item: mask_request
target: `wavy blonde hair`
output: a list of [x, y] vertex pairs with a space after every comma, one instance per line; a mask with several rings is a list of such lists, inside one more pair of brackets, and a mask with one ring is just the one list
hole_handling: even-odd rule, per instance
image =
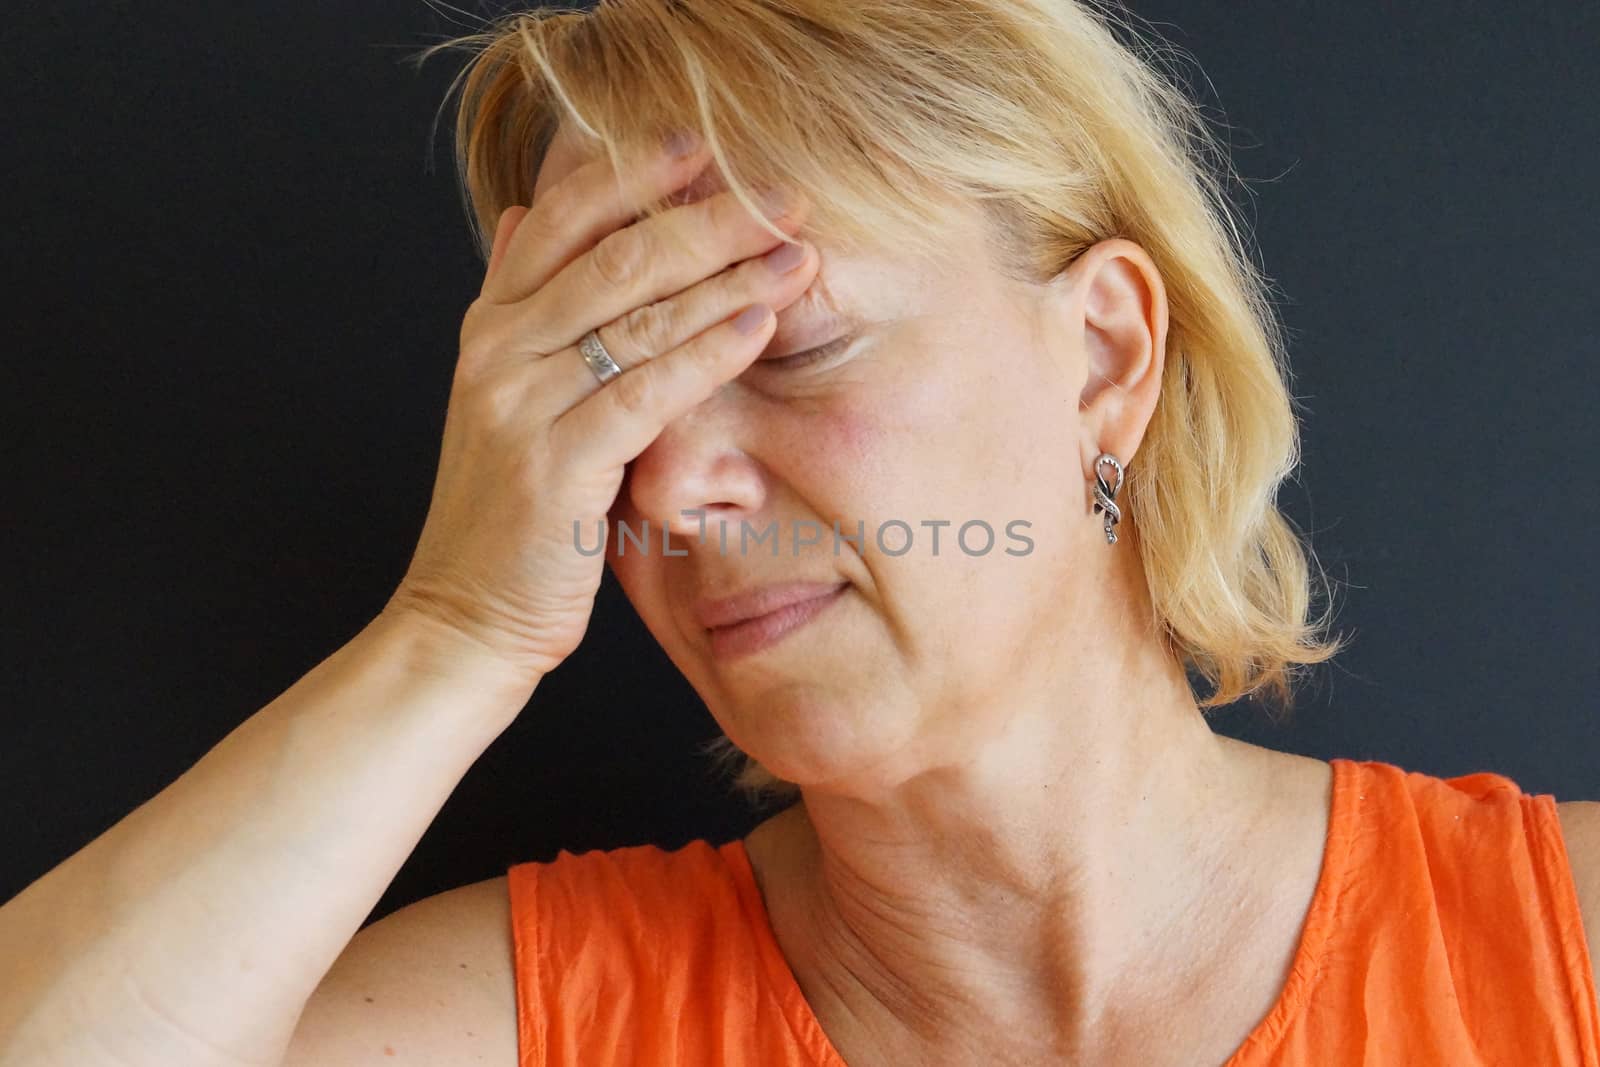
[[[1170, 306], [1162, 390], [1136, 462], [1129, 463], [1122, 495], [1159, 623], [1175, 656], [1214, 689], [1198, 703], [1208, 709], [1249, 696], [1273, 696], [1287, 714], [1298, 669], [1334, 657], [1343, 641], [1325, 634], [1332, 608], [1309, 620], [1311, 552], [1276, 504], [1277, 491], [1299, 462], [1299, 434], [1282, 331], [1226, 187], [1237, 176], [1201, 112], [1165, 66], [1172, 51], [1141, 35], [1124, 9], [1098, 0], [604, 0], [591, 11], [541, 9], [498, 17], [485, 30], [425, 49], [469, 48], [474, 55], [450, 87], [462, 91], [456, 122], [456, 161], [466, 208], [485, 258], [501, 210], [531, 201], [534, 176], [559, 121], [596, 140], [617, 166], [656, 151], [664, 133], [686, 127], [702, 134], [730, 190], [760, 219], [754, 188], [787, 182], [814, 204], [807, 228], [817, 242], [939, 258], [951, 197], [984, 210], [1005, 270], [1017, 280], [1045, 282], [1093, 244], [1118, 235], [1142, 245], [1162, 272]], [[705, 748], [751, 797], [795, 797], [799, 787], [777, 777], [722, 735]], [[647, 217], [672, 206], [665, 197], [640, 209]]]

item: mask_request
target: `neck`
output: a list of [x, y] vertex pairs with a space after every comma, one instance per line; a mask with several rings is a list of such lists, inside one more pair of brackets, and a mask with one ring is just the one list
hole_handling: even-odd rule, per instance
[[[1141, 671], [1119, 663], [1124, 690], [1105, 697], [1094, 717], [1072, 717], [1051, 706], [1020, 711], [962, 762], [938, 766], [869, 798], [814, 790], [751, 837], [754, 854], [774, 856], [762, 885], [775, 932], [808, 1001], [844, 1042], [900, 1054], [937, 1048], [951, 1062], [1020, 1062], [1037, 1053], [1090, 1059], [1126, 1021], [1129, 1005], [1153, 996], [1152, 974], [1168, 974], [1174, 982], [1195, 965], [1197, 942], [1226, 944], [1238, 922], [1243, 884], [1239, 843], [1258, 833], [1267, 813], [1263, 803], [1264, 751], [1215, 735], [1195, 704], [1181, 669], [1152, 655]], [[1140, 1008], [1147, 1020], [1161, 1008], [1147, 1001]], [[1002, 1056], [999, 1048], [1014, 1036], [1019, 1044]]]

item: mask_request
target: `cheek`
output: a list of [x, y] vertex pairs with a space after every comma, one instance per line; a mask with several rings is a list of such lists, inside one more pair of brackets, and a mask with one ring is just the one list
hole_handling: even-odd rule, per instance
[[847, 402], [838, 397], [804, 410], [772, 410], [765, 419], [765, 442], [773, 469], [773, 477], [789, 484], [803, 501], [822, 510], [853, 510], [871, 502], [884, 490], [884, 480], [895, 476], [894, 463], [905, 461], [905, 446], [895, 444], [900, 433], [892, 413], [868, 400], [852, 398]]
[[884, 426], [866, 408], [847, 408], [822, 414], [817, 419], [815, 443], [834, 468], [860, 471], [870, 468], [878, 457], [886, 435]]
[[999, 456], [1005, 462], [998, 470], [992, 461], [1003, 449], [995, 440], [1007, 421], [980, 403], [970, 387], [924, 375], [834, 396], [808, 410], [777, 413], [767, 426], [779, 434], [771, 440], [780, 454], [794, 459], [781, 474], [808, 501], [822, 510], [844, 513], [850, 521], [894, 518], [915, 524], [922, 519], [943, 517], [951, 507], [972, 507], [993, 484], [995, 473], [1005, 476], [1013, 459]]

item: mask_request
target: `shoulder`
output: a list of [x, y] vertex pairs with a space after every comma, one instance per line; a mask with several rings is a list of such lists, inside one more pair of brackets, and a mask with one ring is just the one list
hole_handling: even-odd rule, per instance
[[466, 1062], [515, 1067], [518, 1053], [515, 990], [507, 879], [503, 876], [459, 887], [409, 905], [362, 929], [351, 941], [306, 1005], [284, 1063], [286, 1067], [354, 1067], [372, 1064], [430, 1064]]
[[1591, 961], [1600, 961], [1600, 801], [1571, 801], [1556, 804], [1571, 870], [1576, 889]]

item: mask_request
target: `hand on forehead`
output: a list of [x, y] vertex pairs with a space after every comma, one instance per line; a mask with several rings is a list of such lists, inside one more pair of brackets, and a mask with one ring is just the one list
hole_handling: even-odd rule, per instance
[[[798, 301], [778, 312], [778, 328], [773, 342], [778, 348], [792, 347], [803, 339], [815, 340], [827, 331], [820, 325], [840, 320], [850, 323], [852, 328], [859, 328], [863, 322], [861, 308], [842, 304], [828, 284], [831, 276], [847, 277], [867, 265], [829, 253], [809, 288]], [[539, 170], [531, 200], [536, 200], [562, 179], [587, 163], [603, 158], [604, 154], [597, 142], [573, 135], [569, 127], [563, 124], [552, 139]], [[672, 205], [697, 202], [728, 189], [725, 180], [711, 161], [705, 169], [668, 198]], [[914, 288], [908, 280], [903, 279], [891, 289], [901, 292]], [[880, 285], [866, 287], [869, 292], [884, 287]], [[885, 265], [878, 264], [880, 274]]]
[[[604, 154], [596, 143], [581, 140], [570, 134], [567, 126], [561, 125], [547, 150], [535, 182], [531, 199], [536, 200], [550, 187], [586, 163], [602, 158]], [[696, 202], [727, 189], [726, 182], [713, 165], [708, 163], [707, 167], [689, 183], [672, 194], [669, 202], [676, 204]]]

